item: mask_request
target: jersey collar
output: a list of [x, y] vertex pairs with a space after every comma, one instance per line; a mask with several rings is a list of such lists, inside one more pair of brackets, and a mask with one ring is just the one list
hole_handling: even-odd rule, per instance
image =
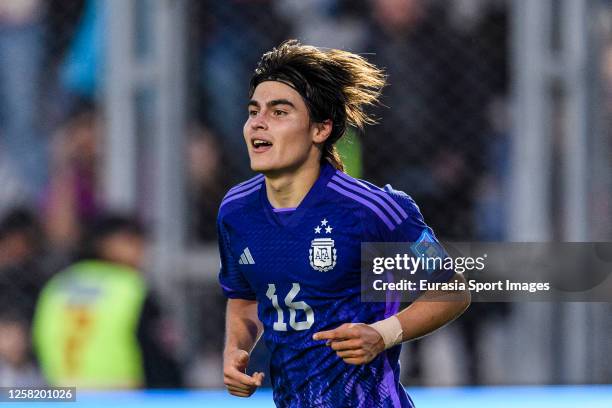
[[260, 198], [265, 215], [270, 222], [279, 227], [293, 227], [297, 226], [303, 217], [313, 205], [323, 198], [326, 186], [336, 171], [332, 165], [326, 161], [321, 166], [321, 170], [319, 176], [302, 201], [295, 209], [285, 222], [281, 222], [279, 216], [274, 210], [267, 197], [266, 184], [263, 182], [263, 187], [259, 190]]

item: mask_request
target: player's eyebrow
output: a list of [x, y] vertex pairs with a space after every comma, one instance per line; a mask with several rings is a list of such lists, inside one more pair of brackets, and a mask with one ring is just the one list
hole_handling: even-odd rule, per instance
[[268, 108], [269, 107], [273, 107], [279, 105], [287, 105], [293, 108], [295, 108], [295, 106], [293, 103], [286, 99], [276, 99], [267, 103]]
[[[268, 107], [272, 107], [280, 105], [287, 105], [295, 109], [295, 105], [290, 101], [286, 99], [277, 99], [267, 102], [266, 104]], [[258, 108], [260, 107], [260, 103], [257, 101], [253, 99], [249, 101], [247, 106], [252, 106]]]

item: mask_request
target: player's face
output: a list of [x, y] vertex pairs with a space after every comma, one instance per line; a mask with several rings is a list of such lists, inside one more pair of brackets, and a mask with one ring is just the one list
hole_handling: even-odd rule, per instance
[[248, 118], [244, 126], [243, 131], [249, 154], [252, 170], [259, 172], [292, 172], [309, 162], [314, 163], [319, 161], [321, 152], [316, 145], [325, 140], [329, 132], [322, 131], [321, 125], [312, 123], [309, 117], [309, 113], [306, 105], [299, 93], [289, 86], [283, 83], [274, 81], [266, 81], [257, 86], [248, 105]]

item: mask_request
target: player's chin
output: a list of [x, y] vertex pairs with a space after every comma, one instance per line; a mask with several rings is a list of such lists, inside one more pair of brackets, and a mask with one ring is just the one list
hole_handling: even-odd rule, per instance
[[250, 157], [250, 164], [252, 171], [260, 173], [272, 172], [273, 171], [278, 170], [279, 166], [269, 160], [263, 158], [255, 157]]

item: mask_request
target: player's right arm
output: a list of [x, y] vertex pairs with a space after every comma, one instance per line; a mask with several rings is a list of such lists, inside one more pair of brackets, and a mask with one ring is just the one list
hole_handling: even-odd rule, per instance
[[256, 372], [251, 376], [245, 374], [251, 352], [263, 332], [263, 326], [257, 315], [257, 306], [256, 295], [249, 283], [238, 268], [238, 262], [233, 256], [230, 244], [231, 236], [225, 228], [220, 214], [217, 225], [219, 241], [219, 250], [221, 261], [221, 268], [219, 274], [219, 281], [224, 294], [228, 298], [226, 314], [226, 339], [223, 357], [223, 364], [224, 383], [231, 395], [243, 397], [249, 397], [262, 382], [264, 374]]
[[244, 299], [228, 299], [226, 315], [226, 341], [223, 358], [224, 362], [224, 383], [230, 394], [241, 397], [248, 397], [254, 393], [257, 387], [261, 386], [264, 377], [264, 373], [256, 372], [251, 376], [246, 374], [250, 353], [256, 344], [263, 331], [263, 327], [257, 316], [257, 301]]

